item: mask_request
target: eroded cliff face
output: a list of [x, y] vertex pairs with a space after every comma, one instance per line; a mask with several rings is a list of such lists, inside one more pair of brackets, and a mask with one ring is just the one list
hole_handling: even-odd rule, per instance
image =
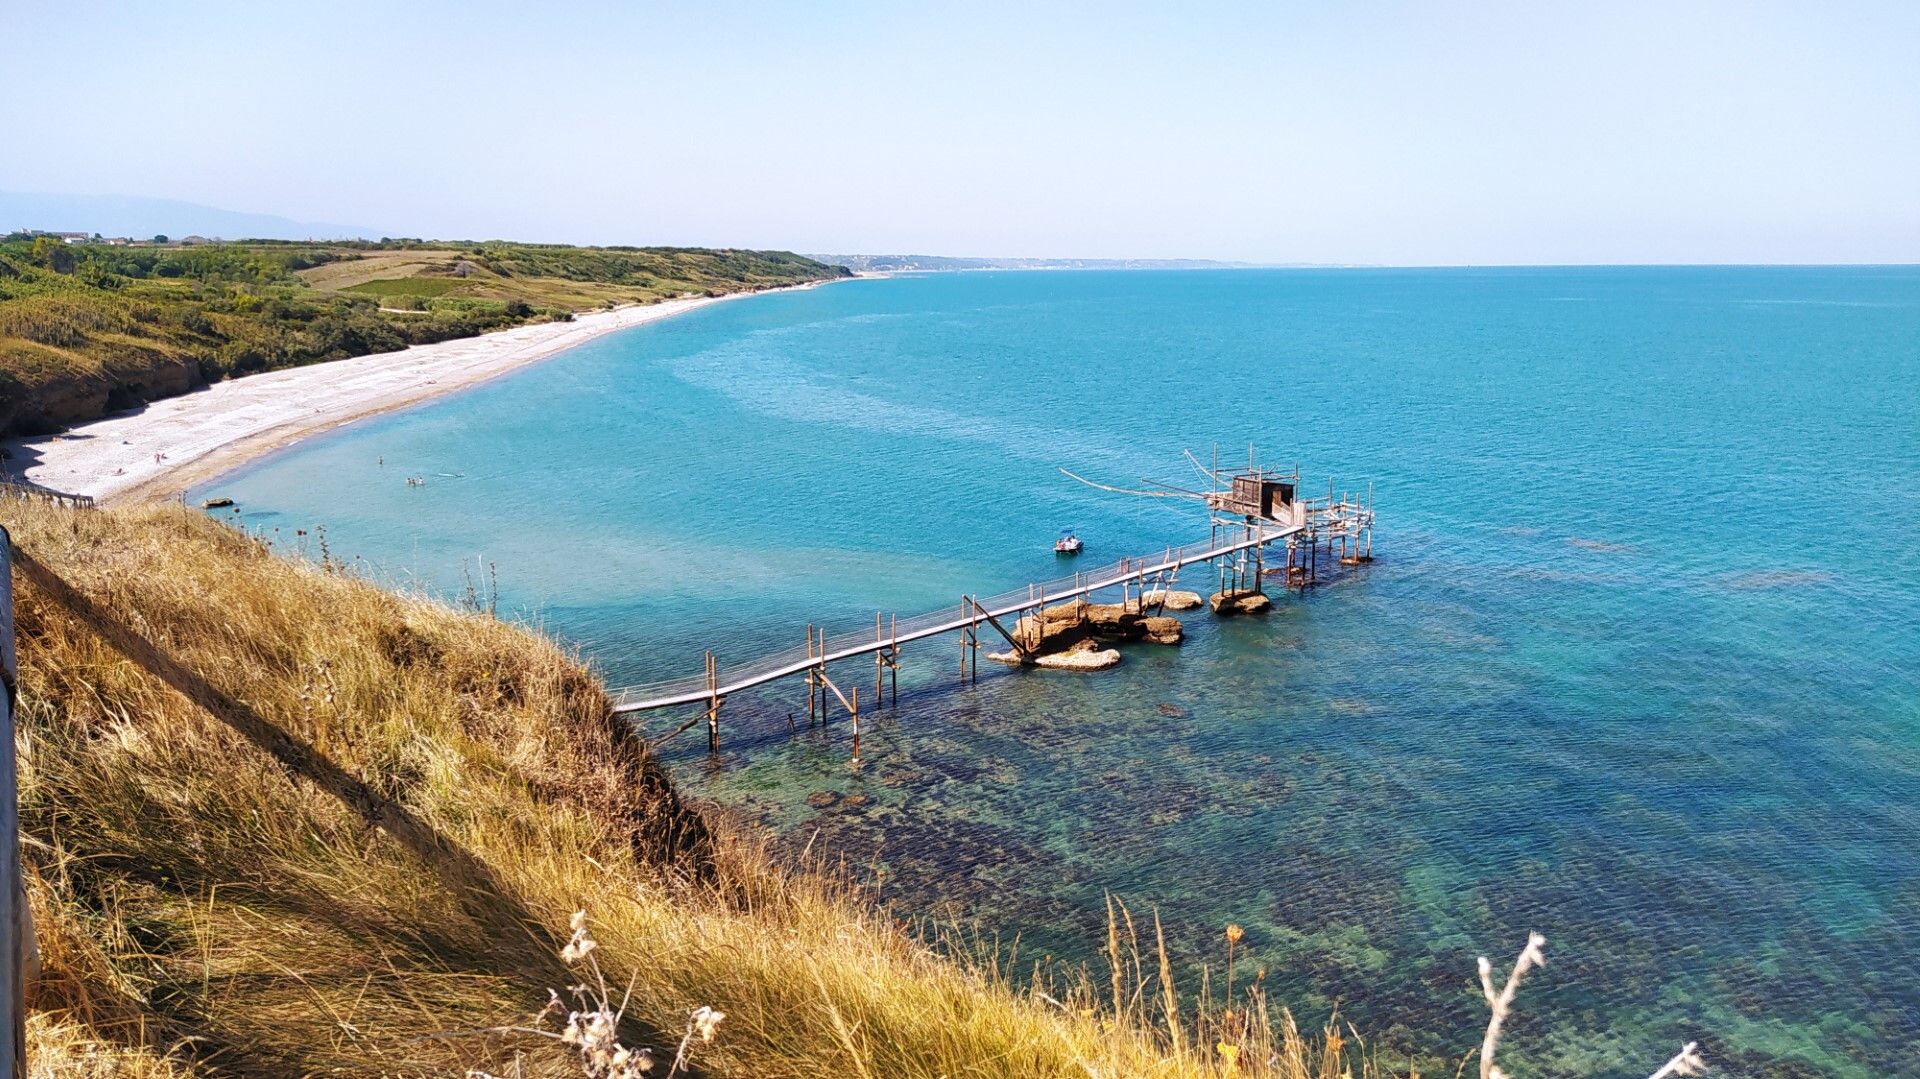
[[150, 363], [132, 372], [122, 372], [119, 381], [108, 394], [106, 406], [110, 412], [130, 408], [161, 398], [180, 395], [204, 384], [198, 364], [193, 361], [176, 357], [155, 356]]
[[182, 394], [205, 384], [198, 365], [191, 360], [144, 349], [143, 353], [116, 357], [109, 369], [71, 370], [36, 378], [31, 370], [23, 372], [0, 369], [0, 435], [48, 434], [97, 419], [114, 412], [138, 407], [154, 400]]

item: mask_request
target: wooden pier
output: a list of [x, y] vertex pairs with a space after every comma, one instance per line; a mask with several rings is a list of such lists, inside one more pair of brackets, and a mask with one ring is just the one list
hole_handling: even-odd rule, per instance
[[[1155, 590], [1170, 591], [1182, 567], [1213, 562], [1218, 574], [1216, 599], [1234, 600], [1260, 593], [1268, 575], [1280, 575], [1288, 587], [1304, 587], [1316, 580], [1320, 545], [1346, 566], [1371, 561], [1372, 504], [1347, 496], [1308, 499], [1297, 497], [1298, 472], [1283, 473], [1254, 466], [1231, 474], [1194, 463], [1210, 480], [1209, 491], [1186, 491], [1157, 484], [1158, 490], [1121, 493], [1200, 499], [1213, 520], [1210, 538], [985, 598], [964, 595], [956, 606], [903, 618], [877, 615], [872, 628], [834, 636], [808, 625], [804, 645], [728, 665], [709, 651], [701, 675], [623, 688], [614, 693], [614, 712], [629, 713], [696, 704], [702, 709], [668, 738], [705, 721], [710, 749], [718, 747], [720, 710], [730, 696], [796, 675], [805, 675], [809, 720], [826, 718], [829, 699], [834, 699], [854, 718], [854, 756], [858, 759], [859, 688], [844, 692], [829, 673], [829, 665], [869, 655], [874, 657], [873, 707], [897, 674], [902, 646], [946, 634], [959, 634], [961, 677], [975, 679], [983, 628], [1005, 639], [1013, 653], [1027, 660], [1032, 644], [1021, 637], [1018, 619], [1063, 603], [1089, 601], [1098, 593], [1119, 589], [1123, 604], [1136, 603]], [[1284, 559], [1270, 566], [1267, 549], [1284, 544]]]
[[1167, 550], [1161, 554], [1125, 559], [1103, 568], [1037, 584], [987, 599], [964, 597], [959, 605], [893, 621], [882, 631], [863, 631], [830, 637], [809, 627], [807, 645], [693, 677], [621, 689], [615, 697], [615, 712], [634, 712], [681, 705], [704, 704], [793, 675], [822, 670], [828, 664], [867, 655], [896, 653], [901, 645], [963, 630], [974, 635], [1003, 619], [1114, 588], [1136, 587], [1145, 592], [1166, 583], [1179, 568], [1256, 551], [1305, 531], [1305, 523], [1262, 522], [1206, 541]]

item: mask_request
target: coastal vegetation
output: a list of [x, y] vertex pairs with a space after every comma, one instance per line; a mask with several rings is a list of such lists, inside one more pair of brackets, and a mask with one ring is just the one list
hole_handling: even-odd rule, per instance
[[849, 272], [784, 252], [666, 248], [582, 248], [497, 242], [445, 244], [406, 240], [360, 243], [246, 242], [230, 244], [70, 244], [46, 235], [13, 234], [0, 241], [0, 433], [44, 433], [212, 382], [255, 372], [390, 351], [536, 321], [564, 320], [581, 311], [690, 295], [715, 295], [829, 279]]
[[776, 864], [753, 840], [683, 804], [645, 747], [613, 719], [601, 684], [554, 644], [479, 614], [382, 592], [331, 563], [284, 560], [250, 537], [174, 505], [83, 511], [9, 497], [0, 507], [15, 542], [23, 851], [42, 961], [28, 1047], [38, 1074], [225, 1075], [402, 1074], [635, 1075], [646, 1050], [658, 1076], [683, 1052], [705, 1076], [1361, 1076], [1378, 1070], [1351, 1032], [1335, 1026], [1303, 1037], [1245, 981], [1223, 998], [1175, 975], [1154, 915], [1115, 906], [1104, 971], [1022, 973], [929, 941], [840, 875]]

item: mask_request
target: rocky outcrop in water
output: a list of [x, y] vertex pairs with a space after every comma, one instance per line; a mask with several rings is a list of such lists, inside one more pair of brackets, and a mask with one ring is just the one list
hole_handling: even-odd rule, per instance
[[1171, 645], [1182, 643], [1184, 636], [1184, 627], [1179, 620], [1170, 616], [1149, 616], [1142, 619], [1141, 623], [1144, 630], [1145, 639], [1153, 643]]
[[1141, 602], [1147, 608], [1161, 607], [1167, 610], [1187, 610], [1200, 608], [1206, 602], [1199, 593], [1188, 591], [1154, 589], [1144, 592]]
[[1144, 610], [1139, 600], [1122, 604], [1070, 603], [1057, 605], [1019, 618], [1011, 632], [1021, 648], [989, 655], [989, 659], [1004, 663], [1076, 670], [1100, 670], [1120, 663], [1120, 652], [1108, 646], [1115, 642], [1136, 641], [1170, 645], [1182, 642], [1185, 629], [1176, 617], [1144, 613], [1159, 607], [1149, 604]]
[[1261, 592], [1248, 592], [1234, 593], [1216, 592], [1209, 599], [1209, 604], [1215, 615], [1228, 616], [1263, 613], [1272, 606], [1270, 598]]
[[987, 659], [1011, 665], [1028, 665], [1051, 669], [1074, 670], [1100, 670], [1118, 665], [1122, 659], [1120, 652], [1112, 648], [1103, 648], [1094, 640], [1084, 639], [1062, 651], [1028, 656], [1024, 658], [1019, 653], [1012, 651], [988, 654]]
[[1164, 644], [1178, 644], [1185, 633], [1179, 620], [1170, 616], [1146, 614], [1138, 600], [1121, 604], [1069, 603], [1046, 608], [1035, 615], [1023, 616], [1014, 627], [1013, 636], [1028, 651], [1041, 654], [1056, 653], [1088, 640], [1104, 642], [1143, 641]]

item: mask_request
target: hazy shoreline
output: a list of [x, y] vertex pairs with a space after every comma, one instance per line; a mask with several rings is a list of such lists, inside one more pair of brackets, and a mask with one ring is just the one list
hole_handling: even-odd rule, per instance
[[811, 284], [628, 306], [578, 315], [570, 322], [539, 323], [405, 349], [250, 375], [151, 403], [138, 411], [105, 418], [55, 434], [6, 440], [5, 476], [16, 481], [114, 503], [166, 499], [310, 436], [472, 387], [616, 331], [660, 320], [726, 300], [821, 284]]

